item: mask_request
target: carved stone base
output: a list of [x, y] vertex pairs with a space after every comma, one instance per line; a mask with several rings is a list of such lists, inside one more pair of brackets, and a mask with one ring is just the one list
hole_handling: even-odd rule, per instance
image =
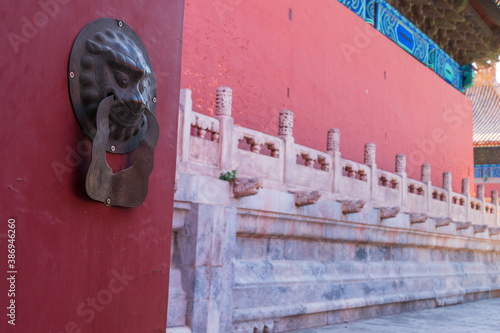
[[474, 233], [480, 233], [486, 231], [486, 229], [489, 227], [485, 224], [474, 224], [472, 225], [474, 229]]
[[233, 183], [233, 195], [237, 198], [254, 195], [258, 193], [263, 183], [259, 178], [236, 178]]
[[343, 203], [342, 204], [342, 213], [344, 214], [348, 214], [357, 213], [361, 211], [366, 203], [364, 200], [344, 200], [339, 202]]
[[317, 191], [301, 191], [297, 192], [293, 192], [295, 197], [295, 205], [300, 207], [301, 206], [315, 204], [321, 196], [321, 194]]
[[429, 217], [430, 216], [426, 213], [420, 212], [416, 213], [410, 213], [410, 221], [412, 224], [415, 223], [422, 223], [426, 222]]
[[472, 222], [457, 222], [453, 221], [453, 222], [456, 226], [457, 231], [458, 230], [462, 230], [467, 229], [471, 226]]
[[452, 219], [447, 217], [441, 217], [439, 218], [434, 218], [435, 222], [435, 226], [437, 227], [441, 227], [450, 225]]
[[491, 235], [496, 235], [500, 234], [500, 227], [490, 227], [491, 228], [488, 228], [490, 236]]
[[380, 219], [385, 219], [392, 218], [396, 217], [399, 213], [401, 209], [401, 207], [395, 206], [393, 207], [381, 207], [377, 209], [379, 209]]

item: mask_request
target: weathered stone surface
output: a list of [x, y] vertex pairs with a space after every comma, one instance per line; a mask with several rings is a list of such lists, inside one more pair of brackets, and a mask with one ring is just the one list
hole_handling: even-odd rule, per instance
[[258, 178], [236, 178], [233, 183], [233, 192], [235, 197], [237, 198], [254, 195], [258, 193], [260, 188], [262, 187], [263, 181]]
[[439, 217], [437, 218], [433, 218], [435, 222], [435, 226], [438, 227], [442, 227], [450, 225], [450, 224], [452, 221], [452, 219], [448, 217]]
[[320, 191], [301, 191], [297, 192], [291, 192], [294, 193], [295, 205], [301, 207], [299, 206], [304, 206], [314, 204], [318, 201], [321, 196], [322, 195], [318, 192]]
[[[373, 224], [359, 225], [367, 219], [351, 224], [347, 216], [337, 215], [336, 220], [326, 218], [331, 212], [321, 212], [325, 208], [340, 210], [346, 201], [333, 205], [324, 199], [307, 212], [308, 216], [290, 216], [287, 211], [295, 202], [288, 193], [280, 200], [268, 200], [280, 196], [280, 191], [266, 189], [261, 196], [237, 204], [243, 215], [223, 217], [207, 205], [190, 205], [199, 212], [186, 220], [196, 221], [198, 233], [198, 265], [222, 265], [215, 249], [229, 240], [217, 239], [217, 232], [238, 221], [234, 234], [238, 236], [236, 249], [226, 253], [228, 259], [235, 255], [232, 264], [234, 279], [224, 288], [224, 273], [214, 267], [198, 267], [195, 274], [194, 309], [193, 331], [238, 332], [266, 332], [280, 332], [318, 325], [333, 311], [357, 311], [361, 318], [380, 307], [385, 307], [389, 313], [398, 311], [399, 303], [414, 304], [430, 301], [445, 305], [461, 301], [455, 294], [464, 293], [460, 281], [471, 272], [485, 280], [495, 270], [486, 265], [479, 268], [465, 255], [472, 249], [476, 250], [474, 261], [487, 263], [485, 252], [489, 245], [480, 240], [429, 233], [416, 236], [400, 228], [395, 229]], [[222, 294], [232, 298], [230, 317], [223, 315], [217, 300]], [[355, 205], [358, 210], [373, 212], [378, 217], [379, 209], [364, 207], [364, 201]], [[465, 293], [475, 293], [481, 286], [468, 286]], [[432, 258], [433, 265], [422, 264], [421, 258]], [[225, 322], [231, 326], [222, 331], [215, 328]], [[360, 275], [371, 276], [370, 280], [358, 280]], [[181, 250], [188, 253], [187, 243]], [[428, 273], [424, 277], [421, 273], [424, 268]], [[359, 308], [366, 309], [366, 313], [359, 312]], [[452, 260], [454, 264], [448, 264], [445, 260]], [[448, 288], [450, 283], [458, 288]], [[185, 188], [180, 184], [180, 192]], [[274, 320], [280, 324], [273, 326]], [[188, 221], [187, 226], [194, 225]]]
[[472, 225], [472, 222], [469, 221], [465, 222], [458, 221], [454, 221], [452, 222], [456, 225], [456, 229], [458, 230], [462, 230], [467, 229]]
[[488, 227], [488, 225], [484, 224], [472, 224], [474, 231], [474, 233], [481, 233], [486, 231]]
[[422, 223], [426, 222], [429, 217], [429, 215], [428, 213], [420, 212], [413, 212], [415, 213], [410, 213], [410, 223]]
[[187, 305], [188, 302], [186, 298], [186, 294], [182, 288], [182, 280], [181, 273], [178, 268], [172, 265], [170, 272], [169, 284], [170, 284], [168, 301], [169, 307], [169, 313], [167, 321], [167, 326], [183, 326], [185, 325]]
[[348, 214], [357, 213], [361, 211], [366, 203], [366, 201], [362, 200], [343, 200], [339, 202], [343, 203], [342, 204], [342, 213], [344, 214]]
[[496, 235], [500, 234], [500, 227], [490, 227], [491, 228], [488, 228], [490, 236], [491, 235]]
[[378, 210], [379, 208], [380, 219], [385, 219], [392, 218], [396, 217], [399, 213], [401, 209], [401, 207], [393, 206], [395, 207], [379, 207]]
[[210, 165], [216, 166], [218, 162], [217, 157], [219, 154], [219, 147], [218, 143], [201, 138], [192, 136], [190, 139], [190, 143], [189, 158], [194, 161], [200, 162], [205, 164]]

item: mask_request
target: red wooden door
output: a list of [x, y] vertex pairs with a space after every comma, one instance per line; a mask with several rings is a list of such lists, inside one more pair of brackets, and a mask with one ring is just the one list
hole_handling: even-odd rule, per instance
[[[0, 257], [0, 332], [72, 332], [164, 332], [166, 327], [171, 229], [173, 202], [184, 0], [156, 0], [146, 1], [124, 0], [100, 1], [52, 0], [30, 1], [4, 1], [0, 10], [1, 29], [0, 54], [1, 113], [0, 134], [1, 138]], [[149, 181], [149, 193], [144, 203], [138, 208], [107, 207], [89, 198], [85, 191], [85, 177], [89, 162], [90, 142], [83, 133], [72, 109], [67, 84], [69, 53], [78, 32], [89, 22], [102, 17], [111, 17], [124, 21], [139, 35], [149, 54], [156, 77], [157, 87], [156, 116], [160, 126], [160, 137], [155, 152], [154, 168]]]

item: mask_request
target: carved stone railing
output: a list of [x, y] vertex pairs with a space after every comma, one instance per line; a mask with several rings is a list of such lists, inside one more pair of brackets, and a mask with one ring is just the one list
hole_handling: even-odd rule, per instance
[[431, 168], [429, 164], [422, 165], [421, 180], [409, 179], [406, 174], [406, 158], [404, 154], [397, 154], [394, 172], [378, 169], [376, 163], [376, 148], [374, 143], [365, 144], [364, 161], [360, 163], [341, 158], [340, 147], [340, 131], [334, 128], [327, 132], [327, 152], [318, 151], [295, 143], [293, 136], [293, 112], [285, 110], [280, 113], [278, 136], [272, 136], [253, 130], [233, 125], [231, 114], [231, 88], [223, 87], [217, 90], [216, 118], [212, 118], [192, 111], [191, 90], [182, 90], [181, 101], [179, 159], [178, 167], [181, 172], [191, 168], [186, 165], [193, 162], [206, 166], [195, 170], [201, 174], [212, 175], [236, 169], [238, 176], [249, 177], [258, 177], [264, 180], [265, 186], [279, 188], [284, 185], [295, 189], [316, 190], [336, 194], [341, 198], [363, 199], [374, 207], [385, 206], [401, 207], [401, 212], [412, 213], [425, 213], [432, 217], [447, 218], [461, 222], [470, 221], [474, 224], [496, 227], [499, 223], [498, 194], [492, 194], [493, 201], [489, 204], [484, 197], [484, 187], [479, 184], [477, 198], [472, 198], [469, 193], [469, 179], [463, 179], [462, 193], [453, 192], [451, 186], [451, 173], [444, 172], [442, 186], [433, 185], [430, 180]]
[[219, 162], [217, 157], [220, 155], [219, 134], [219, 120], [198, 113], [192, 112], [190, 116], [190, 124], [191, 126], [189, 148], [189, 160], [192, 161], [208, 164], [214, 166], [218, 166]]
[[334, 188], [334, 192], [344, 195], [359, 198], [365, 200], [371, 200], [371, 170], [369, 166], [340, 158], [340, 179], [337, 181], [338, 187]]
[[323, 191], [332, 191], [333, 185], [333, 174], [330, 170], [333, 164], [331, 155], [326, 154], [294, 143], [294, 151], [293, 155], [296, 157], [296, 161], [291, 166], [291, 180], [292, 184], [300, 186], [308, 187]]
[[398, 205], [399, 207], [403, 207], [403, 200], [402, 193], [403, 189], [402, 182], [403, 181], [402, 176], [397, 174], [388, 172], [381, 170], [377, 170], [378, 187], [376, 195], [374, 199], [378, 202], [382, 204], [387, 204]]
[[376, 147], [372, 142], [365, 145], [363, 162], [341, 158], [339, 129], [331, 128], [327, 134], [326, 153], [295, 143], [293, 135], [293, 113], [288, 110], [280, 111], [277, 136], [234, 125], [231, 115], [231, 88], [217, 88], [215, 118], [192, 111], [191, 90], [182, 90], [180, 104], [177, 165], [171, 264], [170, 298], [167, 333], [222, 332], [246, 333], [265, 332], [286, 332], [297, 329], [324, 325], [327, 317], [333, 324], [347, 319], [350, 313], [358, 318], [371, 316], [382, 308], [387, 314], [407, 309], [449, 305], [482, 298], [500, 296], [500, 284], [496, 283], [500, 264], [500, 236], [498, 192], [492, 191], [491, 200], [485, 199], [484, 186], [478, 186], [476, 198], [470, 195], [469, 179], [463, 179], [461, 191], [453, 192], [451, 172], [444, 172], [441, 185], [431, 183], [431, 165], [423, 164], [420, 179], [409, 178], [406, 173], [406, 155], [396, 154], [395, 170], [382, 170], [377, 167]]
[[258, 175], [259, 177], [278, 182], [282, 182], [284, 175], [284, 143], [281, 139], [238, 126], [233, 126], [233, 139], [231, 143], [232, 158], [227, 162], [228, 170], [237, 170], [239, 175], [246, 176], [253, 176]]

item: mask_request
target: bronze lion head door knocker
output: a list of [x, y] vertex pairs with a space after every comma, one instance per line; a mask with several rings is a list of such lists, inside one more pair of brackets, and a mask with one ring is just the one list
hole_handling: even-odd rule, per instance
[[[69, 61], [69, 86], [72, 105], [77, 118], [85, 133], [92, 141], [91, 161], [86, 178], [86, 192], [92, 199], [102, 202], [107, 206], [137, 207], [145, 200], [148, 190], [148, 179], [153, 169], [155, 148], [159, 137], [159, 125], [155, 117], [156, 93], [156, 84], [152, 66], [145, 47], [135, 32], [122, 21], [109, 18], [102, 18], [89, 23], [81, 30], [74, 42]], [[114, 174], [106, 160], [106, 152], [117, 154], [127, 154], [137, 149], [134, 163], [129, 167]]]

